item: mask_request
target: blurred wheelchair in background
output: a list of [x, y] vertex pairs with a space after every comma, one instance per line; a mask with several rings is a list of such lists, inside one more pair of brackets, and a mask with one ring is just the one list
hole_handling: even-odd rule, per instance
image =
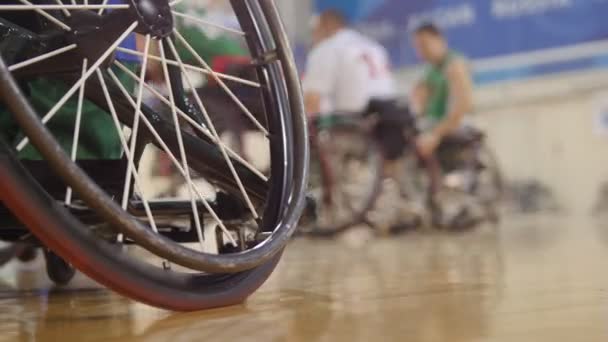
[[300, 229], [303, 233], [318, 236], [325, 236], [329, 237], [345, 231], [355, 225], [366, 222], [368, 212], [374, 207], [376, 200], [380, 194], [384, 170], [382, 152], [379, 145], [369, 136], [369, 128], [365, 126], [363, 118], [350, 115], [334, 115], [319, 117], [311, 122], [311, 165], [310, 192], [315, 204], [315, 220]]
[[[197, 310], [240, 303], [260, 286], [275, 268], [304, 208], [308, 174], [308, 137], [298, 76], [277, 9], [271, 0], [227, 0], [240, 27], [235, 29], [204, 20], [197, 15], [202, 3], [197, 0], [51, 1], [25, 1], [5, 1], [0, 4], [0, 92], [2, 99], [0, 154], [0, 240], [44, 248], [50, 277], [60, 283], [69, 282], [75, 267], [102, 284], [122, 294], [151, 305], [174, 310]], [[222, 108], [207, 108], [205, 95], [196, 93], [194, 75], [218, 86], [262, 137], [258, 150], [267, 151], [268, 167], [262, 171], [221, 140], [210, 111]], [[248, 51], [255, 81], [215, 72], [195, 47], [200, 41], [176, 29], [176, 23], [184, 20], [236, 36]], [[150, 150], [166, 154], [186, 186], [186, 198], [168, 197], [158, 192], [157, 185], [146, 176], [154, 167], [145, 156]], [[166, 94], [158, 92], [146, 77], [151, 66], [158, 67]], [[261, 106], [252, 109], [234, 88], [246, 87]], [[147, 104], [143, 93], [151, 94], [164, 108], [162, 112]]]
[[[388, 105], [372, 103], [364, 115], [338, 115], [322, 117], [313, 122], [311, 170], [311, 191], [317, 206], [317, 222], [302, 229], [308, 235], [326, 237], [343, 232], [353, 226], [363, 224], [371, 227], [383, 234], [407, 230], [428, 223], [438, 228], [453, 230], [467, 229], [485, 221], [497, 222], [499, 218], [499, 205], [503, 190], [502, 176], [497, 161], [486, 143], [484, 133], [468, 125], [447, 139], [439, 147], [434, 165], [425, 163], [418, 157], [415, 146], [415, 139], [419, 133], [416, 120], [407, 107], [394, 103]], [[434, 191], [430, 183], [434, 171], [440, 176], [440, 186]], [[398, 139], [388, 137], [387, 127], [393, 130], [397, 127], [401, 135]], [[386, 175], [387, 157], [393, 159], [390, 174]], [[388, 108], [393, 113], [388, 117], [376, 108]]]

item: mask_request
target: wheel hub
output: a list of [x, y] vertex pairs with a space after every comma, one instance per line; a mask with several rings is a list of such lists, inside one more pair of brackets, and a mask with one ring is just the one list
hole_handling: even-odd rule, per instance
[[164, 38], [169, 36], [173, 30], [173, 18], [168, 0], [131, 0], [132, 8], [136, 15], [140, 25], [137, 30], [142, 33], [146, 33], [150, 34], [156, 38]]

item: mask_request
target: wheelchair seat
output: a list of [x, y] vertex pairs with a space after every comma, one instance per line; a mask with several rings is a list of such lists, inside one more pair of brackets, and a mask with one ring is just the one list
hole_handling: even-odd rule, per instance
[[482, 130], [476, 127], [470, 125], [466, 125], [449, 135], [444, 138], [442, 145], [452, 146], [457, 147], [466, 147], [480, 143], [485, 139], [486, 135]]

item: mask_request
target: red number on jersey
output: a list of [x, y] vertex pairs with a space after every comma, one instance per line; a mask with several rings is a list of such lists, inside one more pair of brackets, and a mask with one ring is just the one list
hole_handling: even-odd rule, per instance
[[385, 65], [381, 65], [377, 64], [373, 57], [371, 56], [367, 53], [363, 53], [360, 58], [367, 64], [369, 71], [369, 75], [371, 79], [378, 79], [384, 75], [388, 72], [388, 67]]

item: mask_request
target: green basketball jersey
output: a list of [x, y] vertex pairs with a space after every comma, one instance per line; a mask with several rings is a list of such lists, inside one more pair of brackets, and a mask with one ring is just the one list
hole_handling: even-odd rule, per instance
[[[234, 35], [220, 28], [214, 28], [204, 24], [176, 16], [176, 27], [196, 52], [208, 63], [212, 63], [214, 58], [222, 56], [245, 56], [248, 52], [241, 39]], [[178, 6], [178, 11], [199, 18], [205, 18], [207, 13], [204, 8], [193, 3], [195, 6], [186, 7]], [[181, 44], [177, 44], [178, 52], [183, 58], [187, 60], [191, 58], [190, 52]], [[208, 20], [215, 23], [215, 20]], [[215, 24], [222, 25], [220, 22]]]
[[448, 113], [450, 91], [449, 88], [449, 82], [446, 73], [446, 69], [453, 60], [456, 59], [463, 58], [460, 54], [450, 51], [441, 63], [436, 65], [430, 65], [427, 70], [424, 79], [425, 84], [429, 92], [426, 104], [425, 105], [425, 116], [433, 122], [437, 122], [443, 120]]

